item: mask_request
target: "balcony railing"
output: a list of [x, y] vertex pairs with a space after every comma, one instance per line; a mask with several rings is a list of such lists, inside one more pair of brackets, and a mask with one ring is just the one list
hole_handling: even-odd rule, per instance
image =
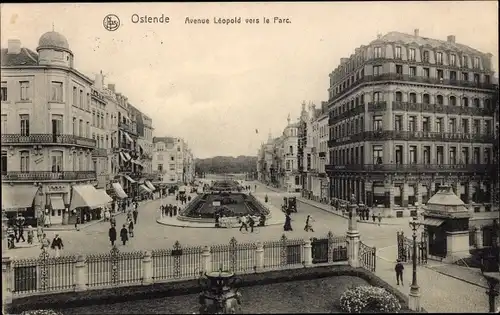
[[93, 180], [97, 179], [95, 171], [63, 171], [59, 172], [43, 171], [30, 171], [26, 172], [16, 171], [9, 171], [2, 174], [2, 180], [7, 181], [43, 181], [66, 180]]
[[96, 145], [96, 140], [73, 135], [63, 134], [65, 135], [43, 134], [31, 134], [27, 136], [19, 134], [2, 134], [1, 139], [2, 145], [26, 145], [43, 144], [62, 145], [66, 145], [87, 147], [94, 148]]
[[108, 155], [108, 149], [102, 148], [97, 148], [93, 150], [92, 155], [92, 156], [97, 157], [107, 157]]
[[131, 125], [123, 123], [120, 123], [119, 126], [120, 129], [134, 135], [136, 135], [136, 131], [134, 130], [133, 129]]
[[490, 116], [494, 114], [494, 108], [485, 108], [469, 107], [448, 105], [428, 104], [419, 103], [403, 102], [392, 102], [392, 110], [397, 110], [415, 112], [419, 112], [436, 113], [464, 115], [483, 116]]
[[331, 102], [337, 99], [353, 90], [354, 88], [363, 83], [375, 82], [380, 81], [399, 81], [414, 82], [418, 83], [439, 85], [448, 86], [454, 86], [476, 88], [492, 90], [496, 89], [496, 85], [491, 83], [483, 83], [471, 81], [460, 80], [456, 80], [433, 78], [421, 76], [413, 76], [394, 73], [389, 73], [376, 76], [372, 75], [367, 75], [359, 79], [352, 84], [348, 87], [339, 93], [335, 94], [332, 99], [328, 100]]
[[427, 172], [425, 173], [434, 172], [488, 172], [495, 167], [493, 164], [360, 164], [334, 165], [326, 165], [326, 171], [329, 172], [356, 171], [379, 172]]

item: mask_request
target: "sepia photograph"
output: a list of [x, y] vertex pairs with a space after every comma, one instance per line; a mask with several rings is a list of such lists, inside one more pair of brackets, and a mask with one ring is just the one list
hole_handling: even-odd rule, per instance
[[500, 313], [499, 42], [498, 1], [414, 1], [274, 2], [0, 3], [1, 101], [2, 314], [43, 315], [116, 314], [433, 313]]

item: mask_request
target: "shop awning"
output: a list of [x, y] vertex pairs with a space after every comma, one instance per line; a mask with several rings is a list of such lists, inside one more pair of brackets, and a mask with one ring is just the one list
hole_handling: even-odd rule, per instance
[[182, 186], [179, 188], [179, 192], [185, 192], [187, 190], [186, 186]]
[[142, 167], [144, 167], [144, 165], [138, 161], [136, 160], [132, 160], [131, 162]]
[[127, 162], [129, 159], [127, 159], [127, 158], [123, 152], [120, 152], [119, 154], [123, 161]]
[[9, 211], [13, 211], [17, 210], [21, 208], [26, 208], [31, 207], [36, 194], [39, 189], [39, 186], [21, 185], [17, 185], [13, 186], [2, 184], [2, 190], [1, 194], [2, 200], [2, 209]]
[[102, 198], [95, 188], [91, 185], [73, 185], [73, 191], [70, 209], [74, 209], [78, 207], [82, 207], [97, 208], [103, 206]]
[[113, 183], [112, 185], [115, 192], [118, 197], [122, 199], [125, 198], [129, 197], [128, 196], [124, 191], [120, 183]]
[[126, 161], [130, 161], [131, 159], [131, 155], [130, 157], [129, 153], [125, 152], [123, 152], [124, 157], [125, 155]]
[[111, 202], [112, 202], [112, 198], [108, 195], [104, 189], [96, 189], [97, 193], [101, 196], [102, 204], [105, 205]]
[[435, 218], [427, 218], [421, 223], [424, 225], [433, 226], [437, 227], [442, 225], [444, 222], [444, 220]]
[[51, 195], [50, 198], [51, 205], [52, 209], [57, 210], [64, 210], [65, 208], [64, 202], [62, 196]]
[[129, 176], [127, 175], [121, 175], [124, 177], [131, 183], [136, 183], [136, 181]]
[[133, 142], [132, 138], [127, 134], [129, 133], [124, 132], [124, 134], [126, 138], [129, 142]]
[[145, 184], [149, 189], [153, 191], [157, 189], [154, 187], [154, 186], [151, 182], [146, 180], [145, 183]]
[[142, 185], [138, 186], [142, 189], [140, 190], [146, 191], [144, 192], [152, 193], [152, 191], [144, 185]]

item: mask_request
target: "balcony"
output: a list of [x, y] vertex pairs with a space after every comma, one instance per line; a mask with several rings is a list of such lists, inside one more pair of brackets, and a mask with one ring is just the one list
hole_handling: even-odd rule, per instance
[[488, 172], [495, 167], [493, 164], [360, 164], [338, 165], [334, 165], [330, 164], [325, 167], [327, 172], [330, 173], [350, 171], [367, 172], [406, 172], [425, 173], [448, 172], [466, 172], [483, 173]]
[[141, 157], [142, 160], [152, 160], [152, 155], [150, 154], [144, 153], [146, 154], [142, 154]]
[[64, 171], [60, 172], [42, 171], [30, 171], [26, 172], [16, 171], [9, 171], [2, 174], [2, 180], [5, 181], [64, 181], [87, 180], [96, 180], [96, 171]]
[[91, 139], [78, 136], [72, 135], [36, 134], [31, 134], [26, 136], [19, 134], [2, 134], [1, 139], [2, 145], [37, 145], [41, 144], [50, 145], [59, 145], [78, 146], [82, 147], [95, 148], [96, 144], [96, 140]]
[[430, 113], [451, 114], [463, 115], [482, 116], [492, 116], [494, 113], [494, 109], [472, 107], [468, 107], [448, 105], [426, 104], [421, 103], [399, 102], [392, 102], [392, 108], [393, 110], [413, 112], [423, 112]]
[[124, 123], [120, 123], [119, 125], [119, 129], [133, 135], [136, 135], [136, 131], [134, 131], [131, 125]]
[[108, 155], [108, 149], [101, 148], [97, 148], [93, 150], [92, 155], [94, 157], [107, 157]]
[[[414, 83], [430, 84], [444, 86], [453, 86], [473, 88], [492, 90], [495, 90], [497, 86], [491, 83], [483, 83], [470, 81], [458, 80], [454, 80], [433, 78], [421, 76], [412, 76], [394, 73], [389, 73], [376, 76], [370, 75], [365, 76], [359, 79], [352, 84], [348, 87], [339, 93], [335, 94], [332, 99], [328, 102], [332, 102], [344, 95], [348, 94], [350, 92], [356, 87], [360, 85], [365, 83], [385, 81], [416, 82]], [[392, 62], [392, 60], [388, 60], [388, 62]]]

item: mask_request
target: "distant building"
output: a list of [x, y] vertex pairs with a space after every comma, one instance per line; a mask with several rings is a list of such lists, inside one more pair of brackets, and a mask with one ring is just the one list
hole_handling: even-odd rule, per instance
[[152, 163], [153, 171], [157, 176], [156, 182], [163, 184], [179, 184], [191, 182], [195, 176], [195, 161], [193, 155], [186, 142], [182, 138], [164, 137], [154, 137], [153, 140], [154, 147], [153, 152]]

